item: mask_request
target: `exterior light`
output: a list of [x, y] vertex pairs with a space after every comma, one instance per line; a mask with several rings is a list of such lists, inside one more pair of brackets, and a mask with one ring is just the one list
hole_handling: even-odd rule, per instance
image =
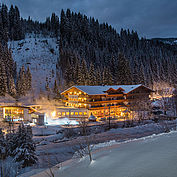
[[51, 113], [52, 117], [56, 117], [56, 111], [54, 111]]

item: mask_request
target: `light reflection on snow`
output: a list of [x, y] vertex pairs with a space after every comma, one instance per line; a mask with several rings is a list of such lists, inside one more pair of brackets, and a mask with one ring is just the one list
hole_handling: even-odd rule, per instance
[[71, 120], [67, 118], [63, 118], [53, 119], [49, 117], [46, 117], [46, 122], [45, 120], [46, 123], [44, 124], [49, 125], [77, 125], [80, 123], [75, 120]]

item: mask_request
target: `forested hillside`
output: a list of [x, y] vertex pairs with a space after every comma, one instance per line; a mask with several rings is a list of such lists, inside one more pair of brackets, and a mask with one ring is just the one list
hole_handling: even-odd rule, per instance
[[63, 72], [66, 83], [70, 85], [75, 84], [79, 84], [83, 85], [88, 84], [95, 85], [104, 84], [123, 84], [142, 83], [151, 86], [155, 82], [165, 81], [171, 84], [176, 84], [177, 74], [176, 47], [160, 42], [157, 40], [148, 40], [143, 38], [139, 39], [137, 32], [121, 29], [120, 34], [111, 26], [106, 23], [101, 24], [93, 18], [89, 18], [79, 13], [74, 13], [69, 10], [65, 12], [62, 10], [61, 14], [60, 31], [60, 56], [59, 65]]
[[[1, 95], [8, 93], [13, 96], [22, 96], [32, 89], [40, 89], [53, 90], [54, 82], [62, 89], [72, 85], [104, 85], [127, 84], [134, 84], [141, 83], [146, 85], [152, 87], [154, 82], [165, 82], [176, 87], [177, 75], [177, 46], [174, 39], [172, 43], [163, 41], [163, 39], [150, 39], [140, 38], [135, 30], [133, 31], [121, 29], [120, 34], [111, 26], [106, 23], [100, 24], [99, 21], [92, 17], [88, 17], [80, 13], [71, 12], [68, 8], [67, 12], [62, 9], [59, 22], [59, 17], [53, 12], [51, 17], [47, 17], [44, 23], [32, 20], [31, 17], [24, 19], [20, 16], [20, 12], [17, 6], [6, 7], [3, 3], [0, 7], [0, 52], [0, 87]], [[36, 74], [38, 77], [33, 78]], [[9, 44], [9, 49], [7, 44]], [[49, 78], [51, 74], [51, 79]]]

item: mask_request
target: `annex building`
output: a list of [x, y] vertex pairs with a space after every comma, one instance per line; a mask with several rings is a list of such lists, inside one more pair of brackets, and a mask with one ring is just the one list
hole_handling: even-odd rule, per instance
[[110, 117], [119, 118], [129, 116], [131, 104], [133, 101], [142, 99], [145, 100], [149, 100], [150, 96], [153, 91], [149, 88], [144, 86], [145, 85], [138, 84], [140, 85], [124, 85], [102, 86], [73, 86], [69, 88], [61, 93], [64, 97], [63, 101], [67, 107], [72, 107], [77, 108], [84, 109], [88, 110], [88, 117], [92, 114], [98, 118], [112, 116]]

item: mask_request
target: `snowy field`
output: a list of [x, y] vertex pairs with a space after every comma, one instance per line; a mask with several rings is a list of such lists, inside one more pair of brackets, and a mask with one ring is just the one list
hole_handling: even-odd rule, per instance
[[[90, 164], [88, 157], [81, 160], [74, 160], [63, 163], [62, 167], [60, 169], [56, 168], [52, 169], [56, 177], [176, 177], [177, 171], [177, 135], [177, 131], [173, 131], [167, 134], [154, 135], [142, 138], [123, 143], [119, 143], [109, 146], [105, 147], [94, 152], [93, 157], [94, 161]], [[49, 175], [45, 172], [32, 176], [35, 177], [46, 177]]]
[[[43, 170], [53, 166], [60, 163], [64, 166], [65, 162], [68, 160], [76, 157], [75, 152], [79, 150], [81, 144], [84, 145], [85, 141], [85, 137], [81, 136], [74, 136], [77, 134], [78, 128], [74, 128], [72, 132], [73, 136], [66, 138], [66, 133], [64, 128], [60, 126], [50, 126], [46, 128], [44, 127], [33, 127], [33, 132], [35, 136], [33, 137], [35, 142], [37, 143], [37, 151], [36, 151], [39, 160], [37, 166], [28, 170], [20, 177], [26, 177], [31, 176], [38, 173]], [[156, 135], [166, 131], [166, 126], [172, 131], [176, 129], [176, 120], [172, 121], [167, 121], [164, 127], [164, 123], [151, 123], [144, 125], [127, 128], [118, 128], [109, 130], [105, 132], [103, 131], [99, 133], [100, 130], [95, 127], [91, 131], [92, 133], [88, 137], [91, 144], [94, 144], [94, 151], [100, 151], [100, 149], [118, 146], [123, 146], [132, 142], [136, 141], [135, 144], [139, 142], [145, 142], [149, 139], [147, 137], [150, 136], [149, 140], [153, 141], [159, 137], [159, 135]], [[98, 158], [94, 152], [94, 161]], [[125, 159], [129, 157], [125, 157], [122, 161], [127, 163]], [[171, 134], [166, 135], [172, 135]], [[154, 147], [150, 148], [151, 149]], [[69, 168], [71, 167], [66, 167]], [[80, 176], [75, 176], [78, 177]]]

